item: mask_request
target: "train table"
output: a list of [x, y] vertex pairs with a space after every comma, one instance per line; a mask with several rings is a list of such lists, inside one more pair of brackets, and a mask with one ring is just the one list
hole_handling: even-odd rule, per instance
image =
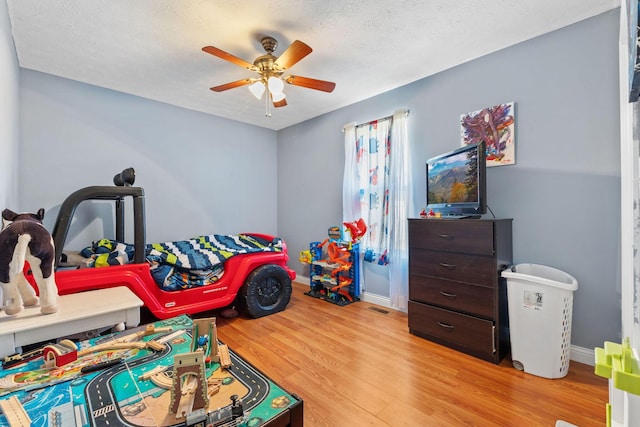
[[303, 402], [295, 395], [287, 392], [216, 339], [215, 319], [208, 325], [183, 315], [125, 331], [76, 343], [64, 340], [18, 357], [5, 357], [0, 374], [0, 427], [28, 425], [38, 427], [61, 426], [192, 426], [301, 427], [303, 423]]

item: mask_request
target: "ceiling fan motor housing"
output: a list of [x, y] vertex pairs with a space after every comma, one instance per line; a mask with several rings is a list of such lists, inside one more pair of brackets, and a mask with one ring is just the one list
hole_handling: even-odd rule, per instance
[[272, 53], [276, 50], [277, 46], [278, 45], [277, 40], [272, 37], [268, 36], [266, 36], [261, 39], [261, 43], [266, 52], [271, 53]]
[[279, 69], [275, 64], [277, 57], [276, 57], [270, 53], [268, 53], [259, 57], [254, 61], [254, 65], [257, 69], [257, 70], [263, 77], [268, 79], [269, 77], [274, 76], [278, 77], [285, 71]]

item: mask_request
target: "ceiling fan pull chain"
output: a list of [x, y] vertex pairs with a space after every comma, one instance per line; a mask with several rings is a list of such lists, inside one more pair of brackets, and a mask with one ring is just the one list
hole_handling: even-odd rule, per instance
[[267, 117], [271, 117], [270, 106], [270, 93], [268, 85], [268, 83], [265, 83], [266, 88], [265, 93], [265, 116]]

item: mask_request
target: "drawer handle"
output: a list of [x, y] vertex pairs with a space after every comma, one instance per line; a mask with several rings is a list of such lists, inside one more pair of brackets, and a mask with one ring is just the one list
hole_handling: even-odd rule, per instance
[[453, 240], [454, 238], [454, 236], [449, 234], [439, 234], [438, 236], [446, 240]]
[[456, 298], [458, 296], [455, 294], [453, 294], [442, 291], [439, 291], [440, 294], [445, 297], [452, 299]]
[[437, 324], [441, 327], [446, 329], [453, 330], [455, 326], [438, 321]]
[[450, 270], [452, 270], [456, 269], [456, 265], [454, 264], [442, 263], [442, 261], [439, 265]]

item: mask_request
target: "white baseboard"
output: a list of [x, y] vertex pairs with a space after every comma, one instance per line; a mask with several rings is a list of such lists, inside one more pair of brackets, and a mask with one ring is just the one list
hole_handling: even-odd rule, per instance
[[[382, 296], [365, 292], [362, 292], [359, 297], [361, 301], [367, 302], [369, 303], [378, 305], [383, 307], [392, 309], [389, 297]], [[301, 284], [309, 285], [310, 279], [308, 277], [297, 275], [296, 279], [295, 281]]]
[[590, 349], [573, 345], [572, 344], [570, 352], [570, 359], [574, 361], [582, 363], [593, 366], [595, 365], [595, 353], [594, 349]]
[[[572, 345], [570, 351], [570, 360], [589, 365], [594, 366], [595, 362], [595, 350]], [[395, 309], [391, 307], [390, 298], [371, 293], [363, 292], [360, 296], [361, 301], [377, 305], [391, 309]], [[298, 275], [295, 281], [302, 284], [306, 284], [310, 283], [310, 279], [307, 277]]]
[[363, 292], [360, 296], [361, 301], [381, 306], [392, 309], [389, 297], [386, 297], [374, 294]]

